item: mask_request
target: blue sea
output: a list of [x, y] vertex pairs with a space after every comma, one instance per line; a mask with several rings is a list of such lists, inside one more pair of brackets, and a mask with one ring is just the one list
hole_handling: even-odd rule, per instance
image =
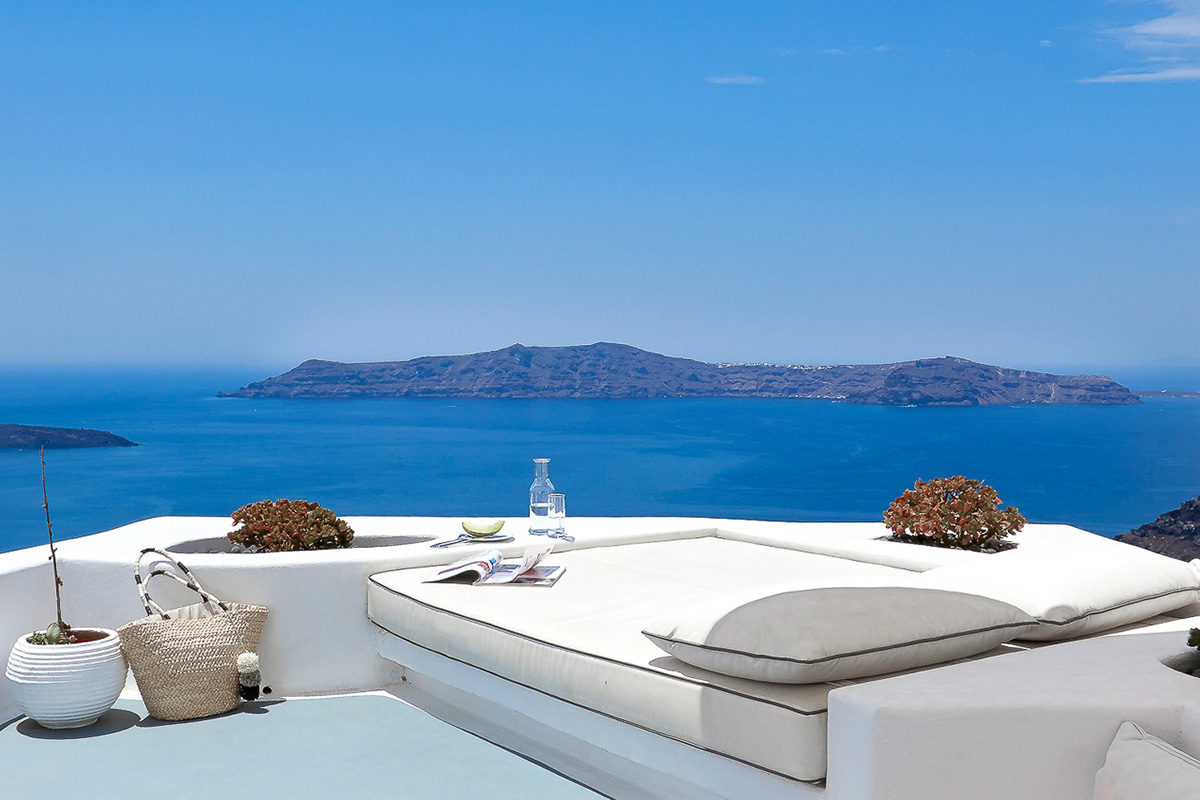
[[[567, 516], [671, 515], [792, 520], [878, 520], [889, 502], [916, 479], [961, 473], [987, 481], [1032, 521], [1068, 523], [1109, 537], [1136, 527], [1200, 494], [1200, 399], [1155, 398], [1136, 406], [1064, 406], [963, 408], [892, 408], [790, 400], [728, 399], [690, 400], [258, 400], [218, 398], [213, 395], [263, 377], [273, 370], [147, 371], [146, 370], [0, 371], [0, 422], [103, 429], [139, 442], [140, 447], [47, 451], [49, 499], [56, 536], [70, 539], [157, 515], [226, 515], [249, 501], [284, 497], [314, 500], [342, 515], [514, 516], [526, 513], [533, 457], [550, 457], [552, 482], [567, 495]], [[45, 543], [45, 532], [37, 452], [0, 450], [0, 551]], [[1116, 378], [1135, 388], [1200, 389], [1200, 371], [1147, 370]]]

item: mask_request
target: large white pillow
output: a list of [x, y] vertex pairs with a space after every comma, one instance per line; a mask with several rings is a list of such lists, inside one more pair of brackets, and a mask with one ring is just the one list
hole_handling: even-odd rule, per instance
[[944, 662], [989, 650], [1033, 628], [1037, 621], [1011, 605], [977, 595], [908, 586], [841, 586], [798, 588], [722, 598], [648, 627], [643, 633], [669, 654], [697, 667], [732, 676], [777, 683], [813, 683], [875, 675]]
[[1018, 638], [1033, 640], [1057, 640], [1077, 637], [1126, 625], [1185, 606], [1200, 599], [1200, 559], [1187, 563], [1129, 546], [1092, 548], [1073, 554], [1022, 553], [1020, 549], [932, 569], [917, 576], [916, 584], [939, 589], [977, 593], [1014, 605], [1038, 620], [1038, 626]]
[[1120, 727], [1107, 753], [1105, 763], [1096, 776], [1093, 800], [1184, 800], [1188, 798], [1200, 798], [1200, 760], [1148, 733], [1135, 723], [1126, 721]]

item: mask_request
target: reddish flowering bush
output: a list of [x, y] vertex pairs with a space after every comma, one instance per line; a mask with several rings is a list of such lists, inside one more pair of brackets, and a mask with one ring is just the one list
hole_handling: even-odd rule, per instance
[[268, 552], [328, 549], [349, 547], [353, 541], [354, 533], [347, 523], [328, 510], [313, 502], [280, 499], [276, 501], [265, 500], [244, 506], [233, 512], [232, 519], [242, 527], [226, 534], [231, 542], [253, 552]]
[[1001, 501], [995, 489], [979, 481], [961, 476], [923, 481], [918, 479], [913, 487], [895, 499], [884, 513], [884, 522], [897, 539], [954, 548], [979, 549], [991, 539], [999, 540], [1022, 529], [1027, 521], [1015, 506], [999, 510]]

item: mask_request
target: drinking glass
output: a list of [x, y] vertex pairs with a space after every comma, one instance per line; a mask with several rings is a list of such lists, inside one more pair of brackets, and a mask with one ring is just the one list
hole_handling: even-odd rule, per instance
[[548, 520], [549, 536], [561, 537], [565, 535], [565, 494], [561, 493], [550, 493], [548, 497], [549, 508], [548, 511]]

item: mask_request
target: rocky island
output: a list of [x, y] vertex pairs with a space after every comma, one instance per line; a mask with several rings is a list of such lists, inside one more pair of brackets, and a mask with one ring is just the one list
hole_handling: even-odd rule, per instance
[[112, 433], [98, 430], [49, 427], [11, 424], [0, 424], [0, 449], [36, 449], [40, 448], [53, 449], [103, 447], [135, 447], [138, 443]]
[[1134, 394], [1140, 398], [1145, 397], [1184, 398], [1193, 399], [1200, 398], [1200, 391], [1182, 391], [1160, 390], [1154, 391], [1147, 390], [1143, 391], [1135, 391]]
[[590, 345], [561, 347], [528, 347], [518, 344], [499, 350], [466, 355], [422, 357], [406, 361], [361, 363], [309, 360], [284, 373], [217, 396], [252, 398], [367, 398], [392, 397], [497, 398], [613, 398], [730, 397], [795, 398], [897, 406], [968, 406], [1038, 404], [1135, 404], [1141, 402], [1130, 390], [1105, 376], [1059, 375], [991, 366], [952, 356], [876, 365], [809, 366], [797, 365], [710, 363], [658, 354], [622, 344], [600, 343]]
[[1119, 541], [1147, 549], [1160, 554], [1184, 560], [1200, 558], [1200, 497], [1185, 501], [1178, 509], [1161, 514], [1152, 522], [1133, 530], [1115, 537]]

